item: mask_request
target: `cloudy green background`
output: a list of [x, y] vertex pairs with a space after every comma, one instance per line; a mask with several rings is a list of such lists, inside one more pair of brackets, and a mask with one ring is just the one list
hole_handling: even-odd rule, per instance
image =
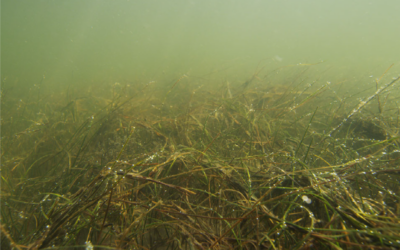
[[262, 1], [248, 0], [194, 0], [190, 1], [176, 0], [163, 1], [147, 0], [128, 1], [124, 0], [78, 0], [58, 1], [51, 0], [19, 1], [3, 0], [1, 8], [1, 40], [2, 78], [17, 79], [20, 84], [32, 84], [39, 81], [45, 75], [46, 81], [67, 84], [72, 81], [118, 80], [144, 78], [152, 79], [185, 74], [200, 75], [227, 67], [235, 67], [235, 74], [247, 75], [255, 70], [260, 62], [270, 68], [301, 63], [316, 63], [322, 61], [332, 75], [341, 74], [359, 76], [383, 73], [391, 64], [395, 62], [394, 72], [399, 69], [400, 53], [400, 0], [337, 0], [333, 1], [309, 0], [266, 0]]

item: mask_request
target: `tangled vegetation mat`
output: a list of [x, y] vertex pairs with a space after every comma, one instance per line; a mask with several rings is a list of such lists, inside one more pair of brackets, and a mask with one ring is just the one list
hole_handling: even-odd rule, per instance
[[400, 156], [398, 88], [399, 77], [387, 77], [384, 73], [374, 84], [351, 89], [345, 87], [353, 81], [323, 82], [304, 75], [309, 66], [278, 69], [270, 72], [259, 70], [243, 81], [231, 82], [219, 78], [180, 76], [165, 83], [137, 81], [98, 85], [86, 88], [74, 86], [58, 92], [45, 91], [45, 84], [33, 87], [22, 99], [12, 90], [10, 80], [4, 80], [2, 90], [1, 249], [281, 249], [400, 249]]

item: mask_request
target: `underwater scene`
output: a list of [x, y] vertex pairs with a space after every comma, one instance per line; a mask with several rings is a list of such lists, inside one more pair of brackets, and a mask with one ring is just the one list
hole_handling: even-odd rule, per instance
[[400, 249], [400, 1], [346, 0], [329, 1], [304, 0], [212, 0], [119, 0], [19, 1], [3, 0], [1, 4], [1, 225], [1, 249], [25, 250], [48, 249], [156, 249], [167, 250], [188, 249], [266, 249], [270, 250], [299, 249]]

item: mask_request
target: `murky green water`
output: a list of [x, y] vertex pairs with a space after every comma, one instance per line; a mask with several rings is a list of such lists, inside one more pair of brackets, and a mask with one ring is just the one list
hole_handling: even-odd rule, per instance
[[1, 249], [12, 249], [126, 249], [355, 249], [359, 248], [392, 249], [400, 247], [400, 189], [399, 177], [400, 151], [399, 126], [400, 74], [400, 1], [385, 1], [132, 1], [7, 1], [1, 7]]
[[4, 1], [2, 5], [2, 77], [18, 77], [22, 83], [37, 81], [45, 74], [47, 79], [64, 85], [80, 79], [118, 81], [137, 78], [162, 79], [165, 75], [184, 74], [201, 75], [229, 66], [234, 67], [233, 72], [246, 77], [260, 62], [273, 68], [278, 66], [325, 61], [326, 67], [330, 69], [328, 75], [332, 78], [337, 76], [356, 77], [381, 74], [390, 64], [399, 62], [400, 53], [398, 49], [400, 17], [397, 13], [399, 2], [395, 1], [338, 1], [332, 2], [310, 1], [114, 1]]

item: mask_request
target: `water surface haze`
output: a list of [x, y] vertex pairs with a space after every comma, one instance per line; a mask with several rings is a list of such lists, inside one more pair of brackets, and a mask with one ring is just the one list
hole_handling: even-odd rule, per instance
[[314, 1], [310, 0], [300, 1], [183, 1], [179, 0], [165, 1], [74, 1], [2, 1], [2, 77], [17, 77], [27, 84], [45, 74], [47, 78], [57, 80], [62, 85], [73, 79], [127, 79], [139, 75], [153, 77], [163, 74], [203, 74], [228, 65], [235, 67], [236, 74], [249, 74], [261, 62], [271, 67], [304, 63], [317, 63], [323, 61], [333, 74], [367, 74], [382, 73], [390, 64], [399, 62], [400, 52], [398, 48], [400, 17], [398, 13], [400, 2], [395, 0], [379, 1]]

